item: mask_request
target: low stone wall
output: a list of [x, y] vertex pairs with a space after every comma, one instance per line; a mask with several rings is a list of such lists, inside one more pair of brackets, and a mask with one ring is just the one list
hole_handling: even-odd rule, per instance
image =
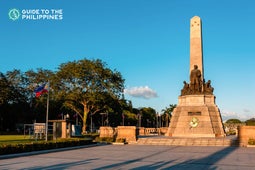
[[116, 128], [110, 127], [101, 126], [100, 129], [100, 137], [99, 135], [100, 139], [102, 137], [107, 137], [114, 138], [114, 134], [115, 135], [117, 131], [116, 132]]
[[251, 139], [255, 139], [255, 126], [239, 126], [238, 129], [238, 137], [240, 146], [247, 146], [248, 144], [248, 140]]
[[100, 129], [100, 138], [105, 137], [107, 137], [119, 139], [121, 138], [126, 139], [127, 142], [134, 141], [138, 140], [137, 139], [138, 134], [139, 135], [143, 136], [144, 135], [150, 135], [154, 134], [161, 135], [166, 133], [168, 128], [167, 127], [155, 128], [148, 128], [140, 127], [138, 128], [134, 126], [118, 126], [117, 128], [101, 126]]
[[117, 129], [117, 136], [116, 140], [117, 139], [125, 138], [126, 140], [126, 142], [136, 141], [137, 140], [138, 130], [135, 126], [118, 126]]
[[167, 132], [168, 128], [169, 127], [154, 128], [148, 128], [141, 127], [137, 128], [139, 129], [139, 134], [137, 134], [141, 136], [145, 135], [149, 135], [154, 134], [163, 135]]

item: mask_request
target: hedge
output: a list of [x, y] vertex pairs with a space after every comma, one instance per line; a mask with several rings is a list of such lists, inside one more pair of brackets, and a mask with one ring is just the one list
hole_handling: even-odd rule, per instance
[[88, 144], [92, 144], [93, 142], [91, 138], [91, 140], [85, 139], [72, 139], [74, 140], [70, 140], [52, 141], [42, 141], [33, 143], [15, 144], [1, 144], [0, 147], [0, 155], [17, 153], [28, 152], [44, 150], [62, 148], [69, 147], [86, 145]]

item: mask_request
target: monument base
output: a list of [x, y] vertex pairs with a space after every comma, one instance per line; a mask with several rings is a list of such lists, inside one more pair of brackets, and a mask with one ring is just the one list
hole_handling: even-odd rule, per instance
[[169, 127], [166, 136], [179, 137], [224, 137], [225, 133], [223, 127], [221, 116], [218, 108], [215, 103], [215, 95], [187, 95], [185, 96], [179, 96], [178, 101], [178, 106], [174, 109]]

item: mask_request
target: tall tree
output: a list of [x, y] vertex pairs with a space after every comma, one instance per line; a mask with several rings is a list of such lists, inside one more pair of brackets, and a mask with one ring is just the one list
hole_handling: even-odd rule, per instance
[[109, 106], [106, 102], [110, 100], [113, 101], [117, 101], [123, 96], [124, 84], [124, 80], [121, 75], [118, 71], [107, 68], [105, 63], [100, 60], [92, 60], [85, 59], [61, 64], [58, 70], [54, 79], [54, 83], [52, 87], [56, 96], [64, 101], [64, 106], [71, 109], [79, 115], [83, 122], [83, 134], [86, 130], [87, 118], [89, 114], [92, 115], [96, 113], [101, 112], [107, 110]]
[[169, 122], [171, 118], [172, 114], [173, 111], [176, 106], [176, 104], [170, 104], [169, 107], [164, 108], [166, 109], [162, 109], [163, 114], [162, 117], [166, 123], [165, 127], [166, 126], [169, 126]]
[[139, 114], [141, 114], [141, 126], [146, 127], [155, 127], [154, 124], [155, 126], [156, 116], [157, 116], [156, 113], [155, 109], [154, 109], [150, 107], [143, 107], [142, 109], [141, 107]]
[[[45, 121], [46, 113], [46, 109], [47, 105], [46, 104], [46, 100], [47, 100], [45, 95], [38, 98], [35, 97], [34, 91], [37, 86], [38, 88], [38, 85], [45, 83], [49, 81], [52, 82], [55, 74], [53, 71], [45, 69], [39, 68], [34, 71], [35, 70], [29, 70], [25, 72], [26, 82], [24, 85], [26, 86], [26, 90], [27, 94], [28, 102], [29, 103], [33, 118], [36, 121], [43, 122]], [[51, 94], [50, 96], [50, 105], [49, 109], [50, 115], [49, 113], [49, 118], [53, 118], [55, 113], [56, 115], [57, 113], [57, 111], [53, 109], [56, 105], [57, 106], [58, 101], [53, 101], [53, 98]], [[54, 106], [53, 104], [54, 102]]]

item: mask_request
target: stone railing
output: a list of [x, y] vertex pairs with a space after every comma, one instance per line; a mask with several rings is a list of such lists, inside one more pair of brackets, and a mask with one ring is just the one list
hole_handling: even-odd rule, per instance
[[125, 138], [127, 142], [132, 141], [136, 141], [138, 135], [142, 136], [149, 135], [164, 135], [167, 131], [168, 128], [167, 127], [157, 128], [148, 128], [140, 127], [138, 128], [134, 126], [118, 126], [117, 128], [111, 127], [102, 127], [104, 126], [100, 127], [100, 137], [108, 137], [117, 139], [121, 138]]
[[143, 128], [144, 133], [143, 131], [143, 134], [140, 130], [139, 133], [140, 131], [139, 135], [164, 135], [167, 131], [168, 127], [163, 127], [159, 128]]
[[145, 135], [151, 135], [154, 134], [152, 135], [158, 134], [159, 130], [159, 128], [145, 128]]

